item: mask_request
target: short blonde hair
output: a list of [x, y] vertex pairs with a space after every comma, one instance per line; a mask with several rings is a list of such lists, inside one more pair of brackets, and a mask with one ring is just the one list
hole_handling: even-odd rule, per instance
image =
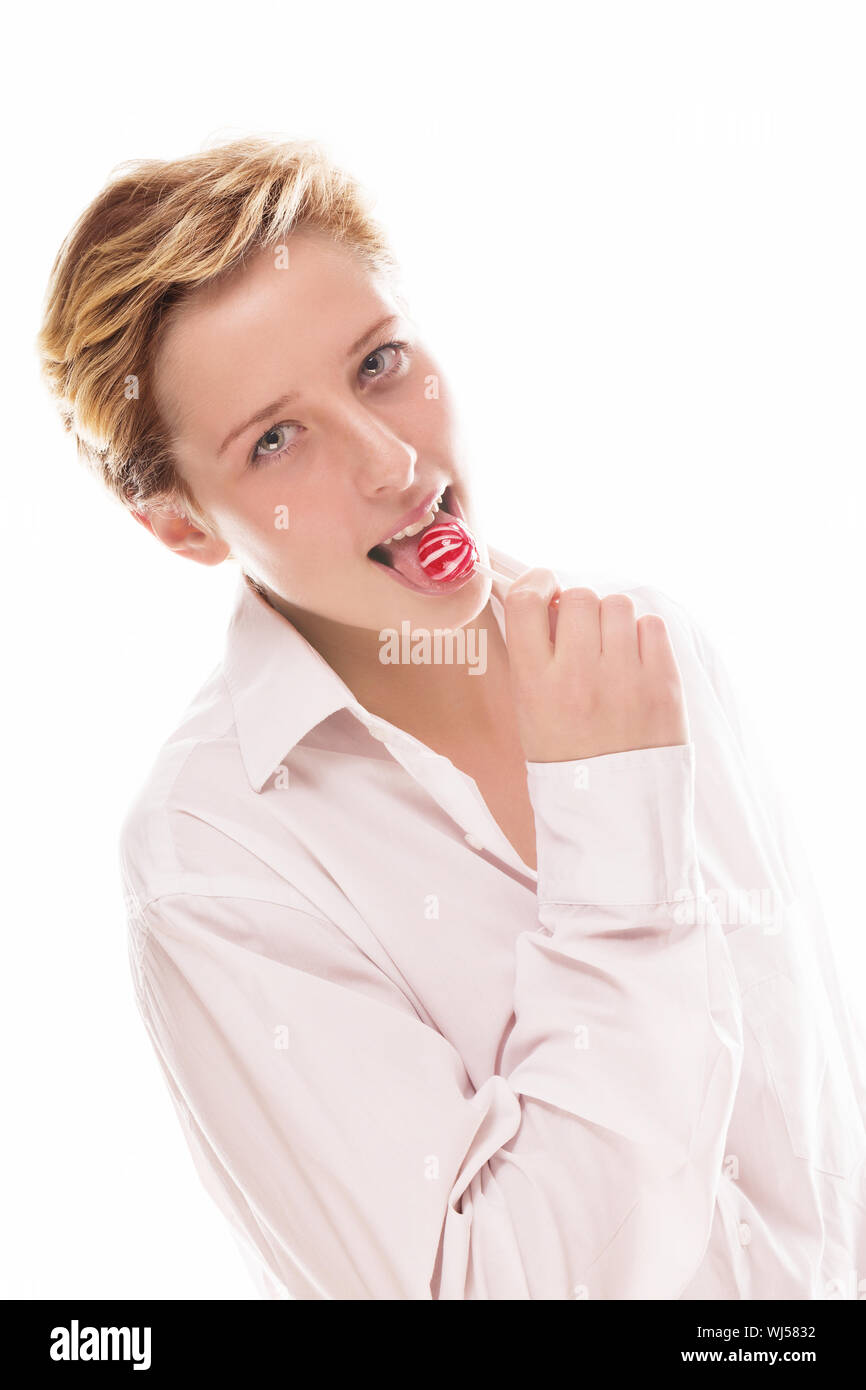
[[82, 458], [126, 507], [139, 512], [167, 503], [191, 517], [208, 532], [212, 529], [174, 464], [166, 430], [158, 414], [151, 386], [156, 349], [169, 314], [196, 288], [238, 267], [253, 248], [283, 245], [293, 230], [312, 227], [352, 249], [374, 270], [399, 281], [399, 268], [361, 186], [333, 163], [320, 144], [307, 140], [278, 142], [262, 138], [247, 138], [209, 147], [190, 156], [169, 161], [145, 160], [122, 164], [77, 221], [58, 252], [50, 278], [38, 346], [43, 373]]

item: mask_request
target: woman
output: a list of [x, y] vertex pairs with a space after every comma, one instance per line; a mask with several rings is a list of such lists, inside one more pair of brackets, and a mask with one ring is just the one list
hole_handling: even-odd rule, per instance
[[[40, 343], [46, 375], [84, 456], [135, 518], [178, 555], [211, 566], [232, 558], [242, 571], [224, 659], [198, 693], [129, 809], [120, 839], [135, 993], [199, 1171], [272, 1297], [368, 1299], [832, 1298], [865, 1268], [863, 1081], [821, 914], [778, 814], [759, 787], [721, 667], [687, 613], [658, 591], [564, 580], [486, 547], [448, 384], [410, 317], [394, 260], [357, 187], [315, 144], [248, 140], [122, 171], [87, 209], [57, 256]], [[419, 565], [419, 536], [451, 516], [466, 522], [501, 581], [477, 571], [450, 585]], [[440, 645], [394, 645], [394, 633], [439, 635]]]

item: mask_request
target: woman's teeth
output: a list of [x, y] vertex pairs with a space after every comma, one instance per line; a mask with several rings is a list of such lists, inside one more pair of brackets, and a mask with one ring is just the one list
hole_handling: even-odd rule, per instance
[[436, 498], [427, 514], [417, 522], [389, 537], [379, 544], [388, 544], [394, 541], [415, 536], [432, 523], [441, 504], [444, 494], [444, 488], [442, 493]]

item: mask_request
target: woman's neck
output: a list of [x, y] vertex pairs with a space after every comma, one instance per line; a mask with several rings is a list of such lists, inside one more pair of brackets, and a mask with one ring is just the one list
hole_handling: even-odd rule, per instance
[[383, 644], [377, 631], [347, 626], [305, 611], [270, 593], [267, 600], [290, 621], [340, 677], [365, 709], [431, 745], [453, 733], [458, 722], [464, 735], [471, 730], [487, 731], [501, 718], [502, 702], [509, 697], [507, 648], [489, 602], [475, 620], [457, 632], [451, 648], [451, 659], [433, 643], [420, 663], [409, 661], [406, 647], [392, 653], [393, 660], [382, 661]]

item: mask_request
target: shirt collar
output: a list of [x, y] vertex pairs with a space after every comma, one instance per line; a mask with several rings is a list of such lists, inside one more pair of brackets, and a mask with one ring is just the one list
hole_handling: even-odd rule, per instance
[[[362, 706], [342, 679], [298, 630], [253, 589], [242, 572], [227, 633], [223, 670], [232, 703], [241, 757], [252, 789], [258, 792], [282, 760], [304, 736], [331, 714], [346, 707], [369, 729], [386, 730], [394, 727]], [[528, 566], [489, 546], [490, 565], [510, 577], [523, 573]], [[504, 605], [491, 593], [491, 608], [504, 635]]]

